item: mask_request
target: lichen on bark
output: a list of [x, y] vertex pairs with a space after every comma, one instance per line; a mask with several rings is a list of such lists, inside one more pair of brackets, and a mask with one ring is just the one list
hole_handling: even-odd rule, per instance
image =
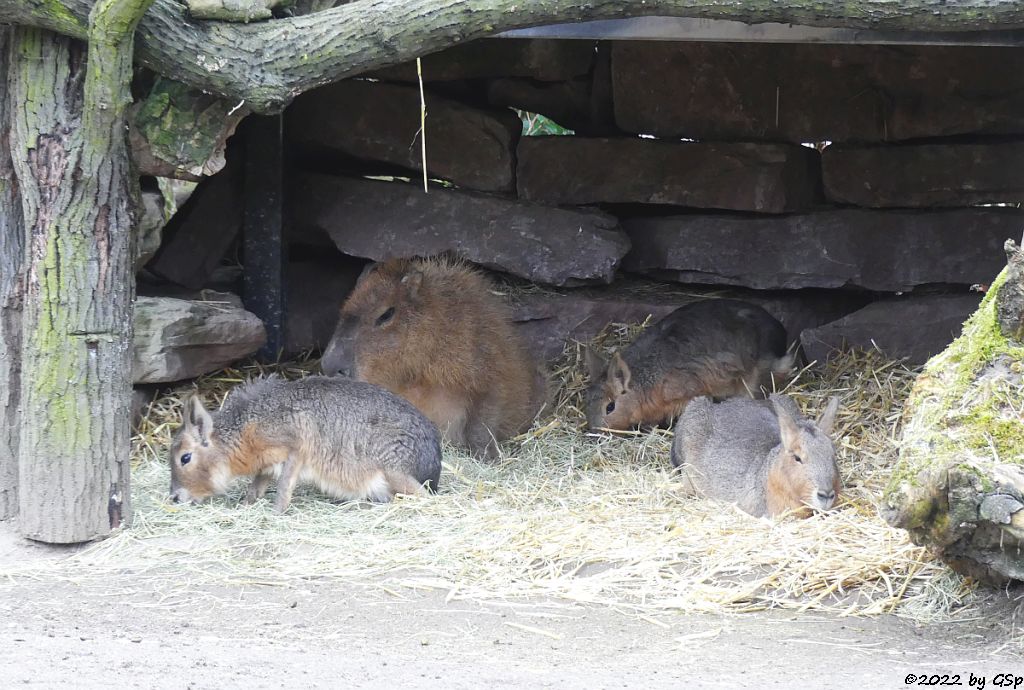
[[129, 417], [131, 389], [131, 306], [134, 294], [132, 235], [139, 181], [131, 166], [125, 129], [136, 24], [151, 0], [98, 0], [90, 12], [88, 51], [75, 41], [42, 30], [17, 28], [9, 84], [12, 102], [12, 145], [27, 238], [22, 342], [22, 396], [18, 469], [18, 523], [22, 534], [33, 539], [58, 543], [79, 542], [104, 536], [125, 523], [129, 515]]
[[[997, 298], [1009, 279], [1008, 268], [994, 281], [976, 313], [966, 322], [962, 334], [942, 353], [930, 360], [917, 380], [905, 407], [897, 467], [882, 499], [882, 513], [891, 524], [908, 530], [915, 542], [929, 546], [958, 570], [992, 581], [1024, 578], [1024, 552], [1015, 522], [1024, 521], [1024, 512], [1014, 519], [1024, 503], [1024, 345], [1003, 335], [997, 313]], [[1019, 508], [996, 517], [982, 509], [995, 498]]]
[[172, 177], [195, 181], [220, 171], [225, 165], [224, 153], [226, 142], [241, 121], [251, 111], [241, 102], [233, 103], [165, 78], [156, 78], [145, 97], [131, 108], [130, 116], [131, 124], [130, 135], [134, 157], [142, 173], [162, 177]]
[[[1011, 2], [927, 0], [850, 0], [846, 1], [790, 0], [785, 2], [717, 0], [530, 0], [403, 0], [392, 2], [352, 1], [322, 12], [246, 24], [191, 20], [181, 0], [158, 0], [139, 28], [139, 57], [142, 64], [162, 74], [235, 102], [245, 100], [256, 112], [277, 112], [298, 94], [314, 87], [376, 69], [391, 66], [459, 44], [509, 30], [562, 22], [656, 16], [734, 20], [753, 24], [771, 22], [898, 31], [967, 31], [1024, 28], [1024, 4]], [[84, 16], [93, 0], [0, 0], [0, 19], [46, 28], [82, 38], [85, 32]]]

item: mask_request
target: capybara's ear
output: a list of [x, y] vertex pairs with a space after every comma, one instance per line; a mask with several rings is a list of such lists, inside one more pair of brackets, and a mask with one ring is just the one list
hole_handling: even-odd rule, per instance
[[799, 449], [799, 427], [788, 409], [776, 399], [773, 397], [772, 402], [779, 424], [781, 440], [784, 448], [793, 453]]
[[628, 365], [621, 356], [620, 352], [616, 352], [613, 356], [607, 372], [607, 377], [609, 382], [619, 387], [622, 393], [626, 392], [630, 389], [631, 371]]
[[584, 360], [586, 368], [590, 381], [596, 381], [604, 375], [607, 369], [608, 363], [592, 348], [587, 345], [584, 349]]
[[838, 409], [839, 403], [838, 397], [832, 395], [826, 407], [817, 420], [816, 425], [824, 434], [831, 435], [833, 430]]
[[212, 417], [203, 405], [198, 395], [192, 395], [187, 400], [185, 404], [185, 412], [184, 419], [186, 428], [194, 432], [199, 438], [203, 445], [208, 445], [213, 428], [213, 424]]
[[358, 275], [357, 283], [363, 280], [367, 276], [374, 272], [378, 268], [380, 264], [375, 262], [371, 262], [364, 266], [359, 276]]
[[417, 298], [423, 279], [423, 273], [418, 270], [411, 270], [402, 276], [401, 283], [405, 288], [409, 297], [413, 299]]

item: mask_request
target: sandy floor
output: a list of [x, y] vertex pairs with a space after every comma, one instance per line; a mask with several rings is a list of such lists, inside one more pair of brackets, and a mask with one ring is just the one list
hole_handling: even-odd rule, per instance
[[[565, 688], [792, 687], [827, 688], [903, 687], [907, 674], [957, 673], [967, 688], [970, 674], [986, 676], [990, 688], [997, 673], [1024, 673], [1024, 659], [1005, 646], [1005, 622], [1013, 615], [1012, 601], [996, 602], [981, 620], [919, 627], [892, 615], [868, 619], [786, 614], [707, 616], [664, 614], [649, 618], [610, 609], [541, 601], [487, 603], [448, 602], [437, 592], [386, 591], [370, 582], [308, 581], [286, 587], [239, 581], [236, 585], [193, 589], [201, 598], [198, 603], [124, 580], [102, 587], [66, 581], [22, 580], [0, 584], [0, 671], [4, 687], [262, 688], [317, 687], [554, 687]], [[9, 525], [0, 524], [0, 562], [64, 558], [69, 550], [37, 546], [13, 536]]]

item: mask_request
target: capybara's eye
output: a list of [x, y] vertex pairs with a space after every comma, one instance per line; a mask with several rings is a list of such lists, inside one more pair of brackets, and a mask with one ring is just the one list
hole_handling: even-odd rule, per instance
[[393, 307], [390, 307], [377, 318], [376, 325], [381, 326], [385, 324], [392, 319], [395, 311]]
[[192, 457], [192, 453], [188, 452], [183, 454], [180, 458], [180, 464], [183, 466], [187, 464], [191, 461]]
[[611, 414], [615, 409], [615, 401], [611, 401], [607, 404], [606, 409], [606, 414]]

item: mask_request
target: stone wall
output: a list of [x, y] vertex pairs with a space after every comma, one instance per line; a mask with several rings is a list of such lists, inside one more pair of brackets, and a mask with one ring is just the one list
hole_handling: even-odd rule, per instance
[[[701, 293], [732, 294], [761, 303], [780, 318], [810, 359], [822, 360], [841, 347], [874, 347], [917, 364], [947, 345], [980, 298], [970, 287], [987, 284], [1004, 264], [1003, 241], [1021, 234], [1024, 216], [1015, 206], [1024, 196], [1024, 88], [1024, 55], [1009, 49], [981, 48], [545, 41], [486, 39], [424, 58], [428, 194], [422, 188], [419, 90], [413, 65], [400, 66], [304, 93], [286, 112], [288, 236], [294, 262], [288, 273], [289, 306], [288, 349], [322, 348], [333, 327], [330, 320], [365, 261], [446, 251], [463, 256], [510, 283], [522, 331], [548, 356], [556, 356], [567, 338], [588, 339], [609, 322], [657, 318]], [[229, 150], [226, 170], [204, 181], [168, 225], [163, 245], [147, 266], [148, 275], [193, 289], [212, 286], [217, 267], [234, 254], [241, 217], [239, 176]], [[545, 116], [573, 133], [533, 137], [513, 108]]]

